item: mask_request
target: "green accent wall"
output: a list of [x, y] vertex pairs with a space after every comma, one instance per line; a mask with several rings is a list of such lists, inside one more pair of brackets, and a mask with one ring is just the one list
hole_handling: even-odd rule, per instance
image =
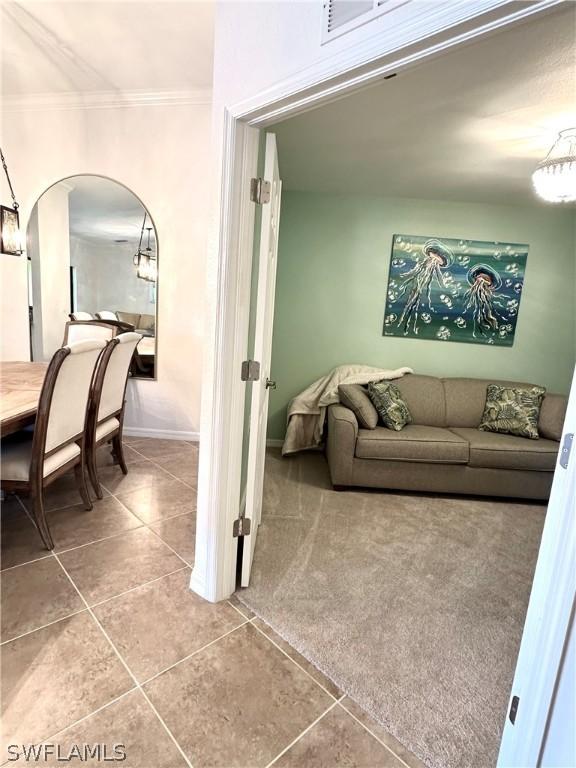
[[[576, 338], [575, 288], [576, 280], [575, 211], [550, 206], [518, 207], [403, 199], [349, 197], [292, 191], [283, 193], [271, 373], [279, 388], [270, 395], [268, 438], [284, 438], [288, 401], [338, 364], [357, 363], [389, 368], [409, 365], [418, 373], [445, 376], [465, 376], [522, 380], [541, 384], [554, 392], [568, 393], [575, 362]], [[397, 233], [464, 239], [527, 243], [530, 247], [514, 345], [507, 348], [474, 344], [382, 337], [382, 331], [392, 236]]]

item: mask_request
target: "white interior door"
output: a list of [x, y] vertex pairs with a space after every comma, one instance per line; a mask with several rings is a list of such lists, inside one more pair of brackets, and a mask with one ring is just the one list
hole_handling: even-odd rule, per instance
[[[576, 446], [573, 441], [576, 430], [576, 375], [575, 371], [564, 425], [560, 451], [557, 461], [525, 623], [498, 760], [498, 768], [522, 768], [526, 766], [576, 766], [576, 748], [573, 716], [576, 692], [573, 671], [570, 667], [570, 640], [576, 592]], [[521, 551], [510, 556], [522, 556]]]
[[271, 375], [270, 371], [278, 242], [281, 196], [281, 187], [275, 134], [266, 134], [264, 180], [270, 182], [270, 200], [262, 206], [261, 230], [258, 275], [254, 345], [254, 360], [260, 363], [260, 378], [252, 384], [246, 491], [246, 517], [251, 519], [251, 531], [244, 538], [241, 580], [241, 586], [248, 586], [258, 527], [260, 523], [264, 473], [269, 392]]

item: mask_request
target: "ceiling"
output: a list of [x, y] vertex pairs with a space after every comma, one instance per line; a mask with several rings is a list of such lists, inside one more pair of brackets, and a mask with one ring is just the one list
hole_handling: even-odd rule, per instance
[[189, 90], [212, 89], [214, 7], [211, 1], [174, 2], [162, 0], [156, 2], [91, 0], [84, 2], [33, 2], [3, 2], [1, 10], [2, 90], [4, 96], [146, 90]]
[[538, 204], [531, 189], [530, 176], [537, 162], [546, 155], [559, 130], [576, 126], [576, 4], [568, 3], [559, 9], [451, 52], [341, 100], [293, 118], [273, 128], [278, 137], [280, 166], [285, 189], [493, 203]]
[[[116, 240], [127, 240], [137, 248], [144, 216], [145, 209], [141, 202], [129, 189], [107, 178], [87, 175], [71, 177], [58, 184], [65, 186], [69, 193], [69, 222], [70, 234], [85, 239], [113, 244]], [[152, 222], [148, 216], [146, 226], [152, 226]], [[154, 230], [150, 233], [154, 240]]]

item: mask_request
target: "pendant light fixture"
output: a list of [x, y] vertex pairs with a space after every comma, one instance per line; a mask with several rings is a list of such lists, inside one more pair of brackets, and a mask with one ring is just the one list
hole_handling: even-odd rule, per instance
[[545, 159], [540, 162], [532, 176], [533, 185], [537, 195], [547, 202], [556, 203], [568, 203], [576, 201], [576, 128], [571, 128], [560, 132], [557, 139]]
[[146, 223], [147, 213], [146, 211], [144, 214], [144, 219], [142, 224], [139, 242], [137, 252], [133, 258], [133, 262], [134, 266], [139, 267], [143, 256], [142, 251], [142, 245], [143, 235]]
[[0, 206], [0, 252], [4, 254], [15, 255], [20, 255], [24, 252], [22, 247], [23, 241], [19, 224], [19, 205], [16, 199], [4, 154], [0, 147], [0, 157], [12, 199], [12, 207]]
[[[139, 243], [137, 252], [133, 258], [133, 262], [137, 269], [137, 277], [152, 282], [156, 282], [157, 276], [157, 264], [156, 257], [152, 255], [151, 236], [152, 227], [146, 227], [147, 216], [147, 212], [145, 212], [141, 230]], [[147, 231], [147, 241], [146, 252], [142, 252], [142, 244], [145, 228]]]

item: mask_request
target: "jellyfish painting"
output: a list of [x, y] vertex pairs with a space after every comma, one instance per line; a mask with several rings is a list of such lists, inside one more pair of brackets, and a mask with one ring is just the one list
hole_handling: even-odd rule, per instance
[[406, 301], [397, 326], [403, 329], [406, 335], [412, 322], [413, 332], [417, 334], [421, 306], [425, 300], [429, 312], [435, 312], [432, 302], [431, 290], [433, 281], [441, 288], [447, 289], [442, 272], [453, 263], [453, 256], [451, 252], [443, 243], [436, 239], [428, 239], [422, 247], [422, 254], [418, 259], [414, 267], [400, 276], [404, 281], [397, 297], [407, 296]]
[[500, 321], [496, 307], [501, 305], [499, 300], [506, 297], [497, 292], [502, 286], [502, 279], [496, 270], [486, 264], [478, 264], [469, 270], [467, 276], [469, 287], [464, 295], [465, 305], [463, 314], [471, 311], [474, 324], [473, 336], [478, 331], [483, 337], [489, 333], [498, 331]]
[[432, 233], [428, 235], [393, 234], [383, 321], [383, 335], [447, 343], [459, 342], [500, 346], [513, 346], [521, 306], [529, 245], [457, 238], [448, 238]]

